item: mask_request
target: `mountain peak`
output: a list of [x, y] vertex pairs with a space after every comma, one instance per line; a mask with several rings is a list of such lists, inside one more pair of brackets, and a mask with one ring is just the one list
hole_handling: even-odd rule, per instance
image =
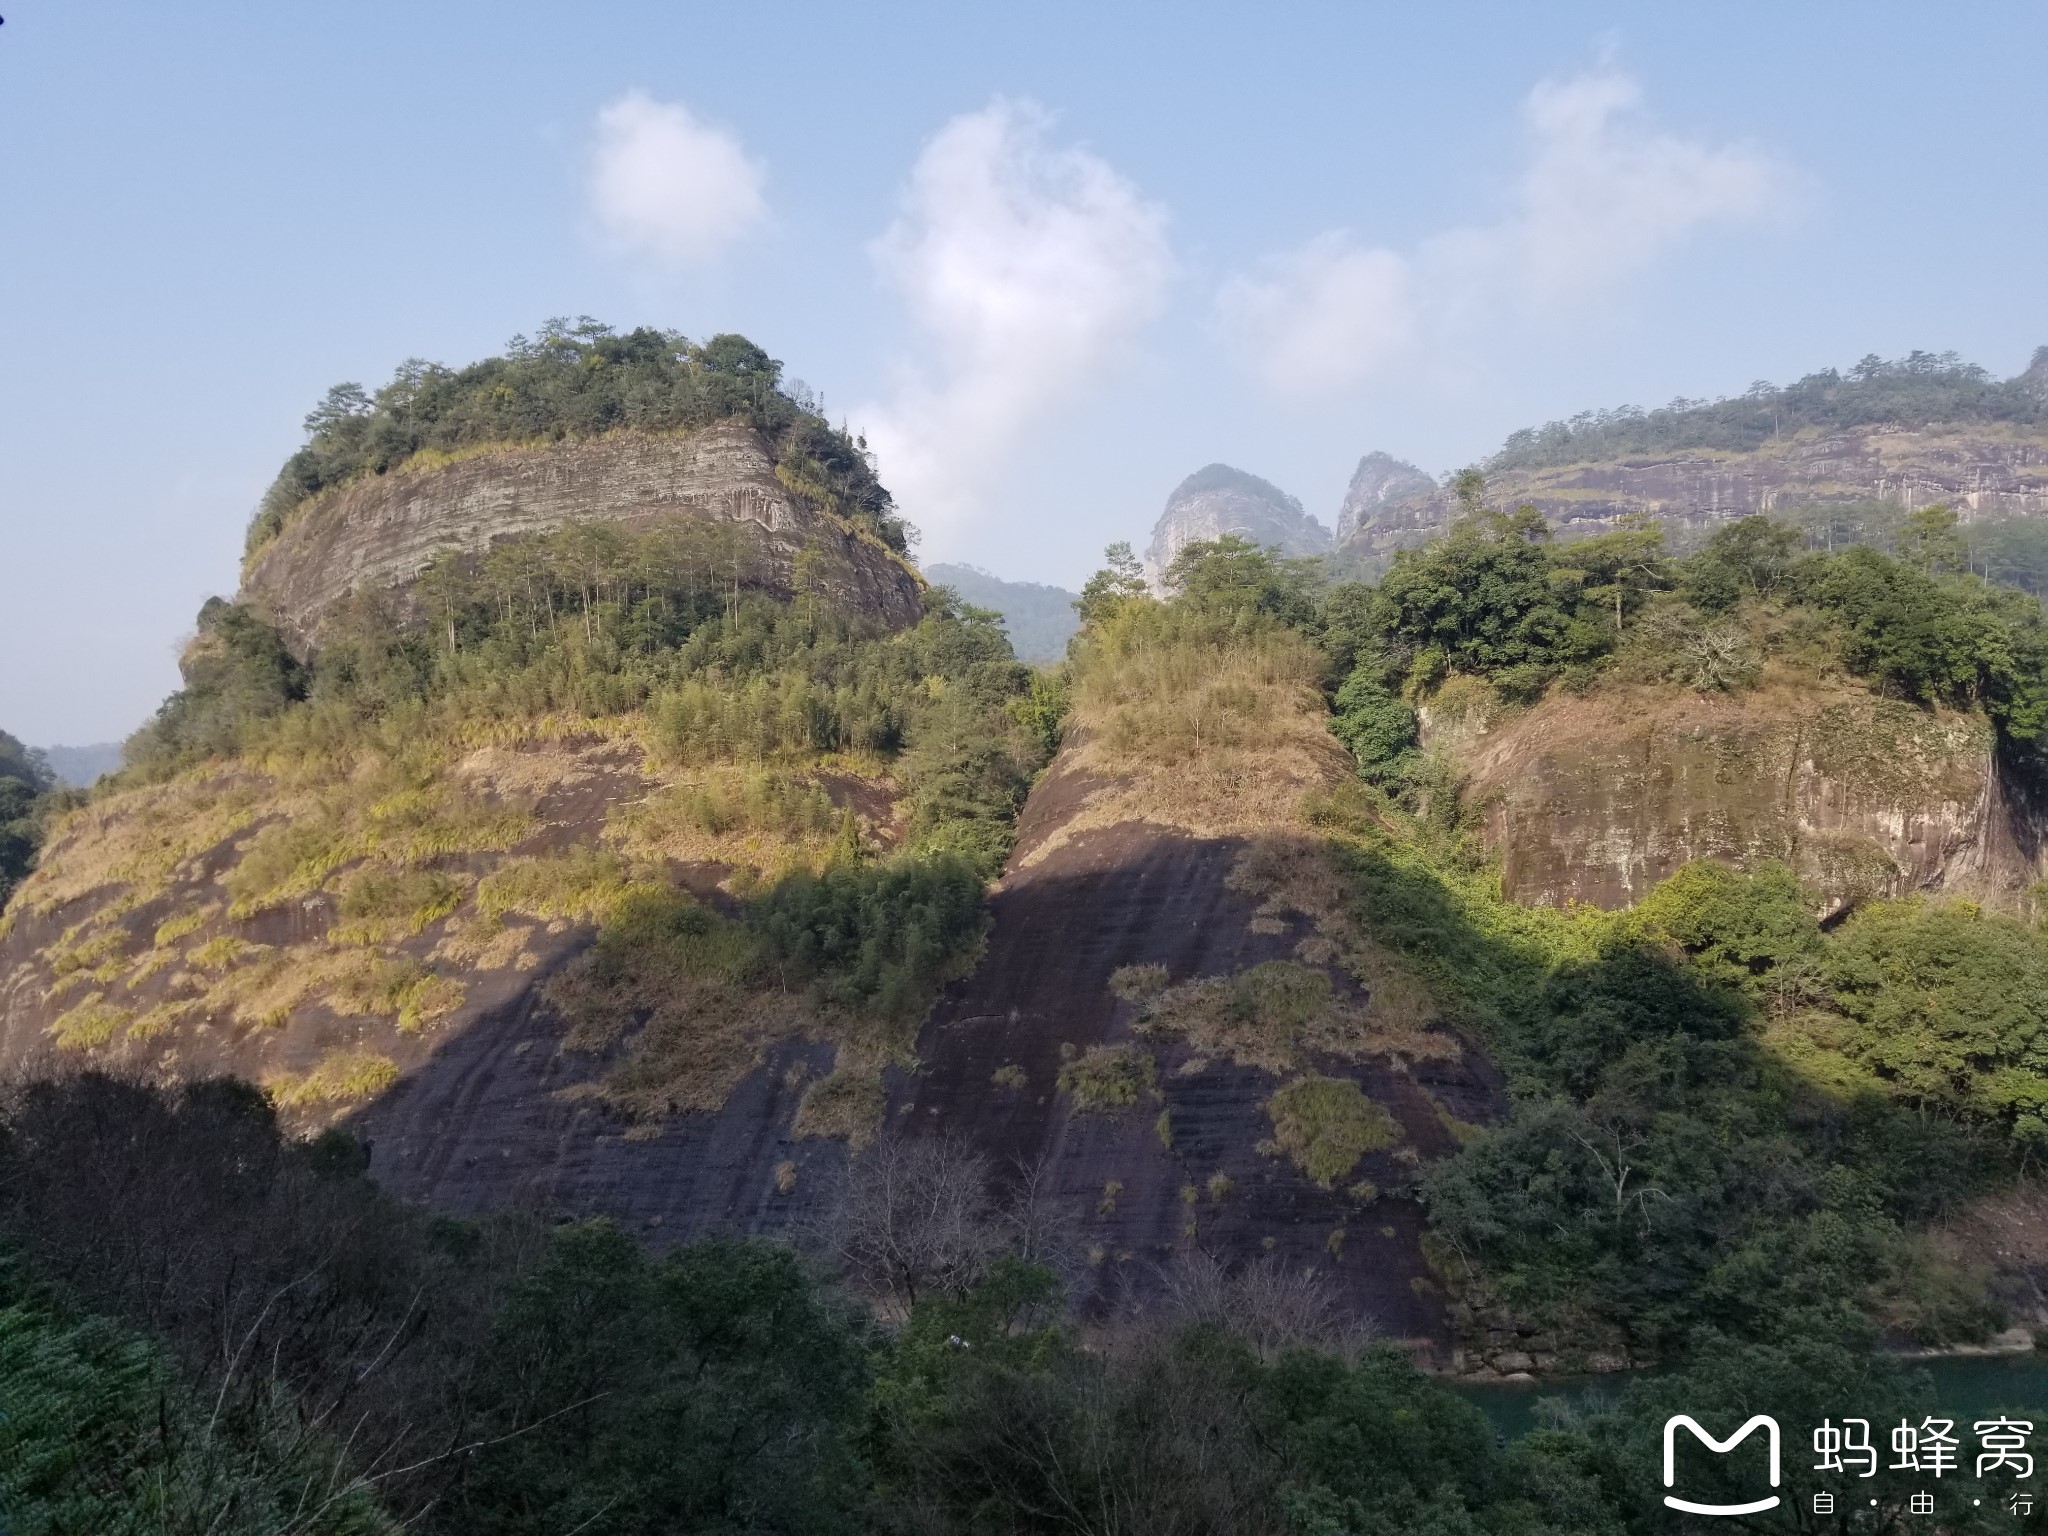
[[1189, 544], [1235, 535], [1295, 558], [1326, 553], [1332, 546], [1330, 533], [1317, 519], [1305, 512], [1299, 500], [1260, 477], [1222, 463], [1211, 463], [1185, 478], [1169, 496], [1144, 555], [1147, 575], [1157, 586], [1179, 552]]
[[1336, 539], [1340, 544], [1347, 540], [1382, 507], [1431, 496], [1439, 489], [1434, 479], [1416, 466], [1375, 449], [1360, 459], [1338, 513]]

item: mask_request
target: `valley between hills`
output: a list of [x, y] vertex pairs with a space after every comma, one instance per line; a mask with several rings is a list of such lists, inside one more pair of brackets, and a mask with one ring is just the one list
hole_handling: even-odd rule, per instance
[[[865, 447], [782, 387], [781, 364], [744, 339], [583, 327], [475, 363], [332, 392], [254, 519], [238, 591], [201, 609], [176, 692], [89, 792], [0, 736], [0, 1064], [0, 1367], [41, 1373], [49, 1406], [0, 1421], [0, 1452], [45, 1457], [85, 1425], [108, 1509], [153, 1479], [196, 1508], [223, 1485], [248, 1489], [236, 1531], [1637, 1531], [1642, 1428], [1675, 1400], [1921, 1401], [1899, 1349], [2026, 1348], [2048, 1333], [2048, 845], [2048, 348], [2015, 380], [1918, 354], [1731, 400], [1595, 414], [1531, 431], [1444, 483], [1376, 450], [1329, 529], [1264, 479], [1212, 464], [1174, 491], [1143, 555], [1118, 543], [1079, 595], [924, 569]], [[1447, 1386], [1655, 1368], [1614, 1405], [1504, 1446]]]

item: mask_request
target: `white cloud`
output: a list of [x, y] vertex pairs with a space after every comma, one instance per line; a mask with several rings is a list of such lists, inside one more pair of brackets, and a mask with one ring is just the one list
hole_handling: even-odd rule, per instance
[[900, 294], [924, 344], [924, 356], [902, 367], [888, 398], [854, 415], [878, 454], [881, 472], [914, 522], [939, 530], [971, 517], [1026, 431], [1098, 381], [1160, 310], [1172, 272], [1164, 212], [1096, 154], [1049, 142], [1050, 118], [1032, 102], [1001, 100], [952, 120], [927, 144], [913, 168], [897, 219], [872, 249], [883, 279]]
[[1604, 299], [1707, 226], [1751, 222], [1783, 203], [1792, 178], [1776, 160], [1751, 146], [1706, 144], [1657, 130], [1643, 111], [1641, 87], [1626, 75], [1604, 67], [1571, 79], [1538, 83], [1523, 107], [1527, 158], [1510, 205], [1494, 223], [1444, 231], [1407, 254], [1364, 244], [1344, 230], [1328, 233], [1225, 282], [1216, 297], [1223, 322], [1251, 354], [1264, 381], [1282, 393], [1316, 393], [1350, 385], [1502, 318], [1559, 316]]
[[1226, 325], [1258, 342], [1258, 366], [1267, 383], [1282, 391], [1324, 389], [1395, 361], [1414, 343], [1416, 326], [1410, 262], [1389, 249], [1362, 247], [1346, 233], [1336, 232], [1319, 236], [1296, 251], [1269, 258], [1259, 275], [1231, 277], [1218, 295]]
[[1518, 263], [1527, 292], [1539, 301], [1576, 296], [1643, 269], [1704, 225], [1746, 222], [1766, 212], [1778, 200], [1786, 175], [1773, 160], [1749, 146], [1710, 146], [1650, 130], [1641, 112], [1641, 89], [1633, 79], [1604, 70], [1562, 82], [1542, 82], [1532, 91], [1524, 112], [1533, 151], [1520, 185], [1517, 214], [1502, 232], [1502, 240]]
[[672, 268], [708, 263], [760, 225], [765, 216], [764, 171], [732, 134], [703, 122], [681, 104], [658, 102], [640, 91], [631, 91], [600, 110], [587, 191], [598, 236], [614, 251]]

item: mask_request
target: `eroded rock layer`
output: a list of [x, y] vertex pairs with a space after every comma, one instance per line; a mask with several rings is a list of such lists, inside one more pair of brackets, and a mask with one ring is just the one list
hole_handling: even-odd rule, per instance
[[685, 434], [622, 433], [594, 440], [495, 448], [447, 461], [423, 461], [346, 486], [303, 507], [279, 536], [255, 555], [246, 572], [241, 596], [273, 614], [295, 645], [309, 644], [327, 607], [356, 588], [403, 589], [442, 551], [479, 554], [500, 540], [552, 530], [568, 523], [610, 522], [640, 529], [677, 518], [731, 525], [742, 537], [740, 579], [786, 596], [793, 588], [798, 553], [817, 550], [817, 567], [806, 579], [819, 594], [898, 626], [916, 622], [919, 581], [906, 562], [861, 530], [813, 506], [782, 483], [760, 434], [736, 422]]
[[[1803, 432], [1750, 454], [1701, 450], [1632, 456], [1608, 462], [1505, 471], [1489, 480], [1487, 501], [1504, 506], [1534, 504], [1565, 538], [1609, 532], [1628, 514], [1654, 515], [1683, 543], [1737, 517], [1829, 502], [1884, 499], [1911, 509], [1945, 501], [1966, 521], [2048, 514], [2048, 435], [2000, 426], [1911, 429], [1871, 427], [1833, 433]], [[1348, 498], [1339, 530], [1347, 554], [1371, 558], [1423, 542], [1445, 530], [1456, 511], [1456, 498], [1447, 490], [1404, 480], [1384, 495]]]
[[1580, 700], [1558, 695], [1524, 712], [1437, 707], [1427, 712], [1426, 739], [1464, 769], [1467, 797], [1482, 811], [1489, 841], [1500, 852], [1505, 895], [1520, 902], [1625, 907], [1690, 859], [1783, 860], [1820, 888], [1834, 906], [1928, 890], [2007, 900], [2040, 878], [2039, 818], [1995, 750], [1992, 729], [1981, 717], [1931, 712], [1855, 689], [1815, 687], [1727, 696], [1658, 689], [1619, 690]]

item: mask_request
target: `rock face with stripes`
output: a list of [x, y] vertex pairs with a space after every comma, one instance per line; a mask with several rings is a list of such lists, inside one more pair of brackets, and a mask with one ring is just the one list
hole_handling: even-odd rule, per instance
[[725, 524], [735, 529], [735, 553], [745, 582], [786, 596], [793, 586], [796, 555], [809, 548], [820, 552], [815, 579], [822, 594], [898, 626], [916, 621], [921, 583], [907, 563], [877, 540], [783, 485], [760, 434], [739, 423], [725, 423], [687, 434], [630, 433], [540, 446], [502, 446], [448, 460], [420, 462], [354, 482], [305, 506], [246, 569], [241, 597], [273, 615], [295, 647], [310, 646], [325, 610], [352, 591], [367, 587], [403, 596], [423, 569], [446, 550], [477, 556], [501, 540], [549, 531], [570, 523], [609, 522], [641, 529], [673, 518]]
[[[1786, 515], [1794, 510], [1878, 501], [1910, 509], [1946, 502], [1964, 523], [2048, 516], [2048, 431], [1992, 425], [1917, 427], [1872, 426], [1831, 433], [1804, 432], [1746, 454], [1704, 449], [1639, 454], [1571, 465], [1504, 469], [1489, 475], [1485, 500], [1494, 506], [1534, 505], [1563, 539], [1611, 532], [1629, 515], [1647, 515], [1662, 523], [1674, 547], [1690, 547], [1725, 522], [1754, 514]], [[1421, 477], [1366, 488], [1379, 493], [1348, 497], [1338, 525], [1340, 552], [1354, 561], [1385, 560], [1398, 548], [1418, 545], [1443, 532], [1458, 511], [1455, 495]], [[1362, 460], [1361, 475], [1385, 454]]]

